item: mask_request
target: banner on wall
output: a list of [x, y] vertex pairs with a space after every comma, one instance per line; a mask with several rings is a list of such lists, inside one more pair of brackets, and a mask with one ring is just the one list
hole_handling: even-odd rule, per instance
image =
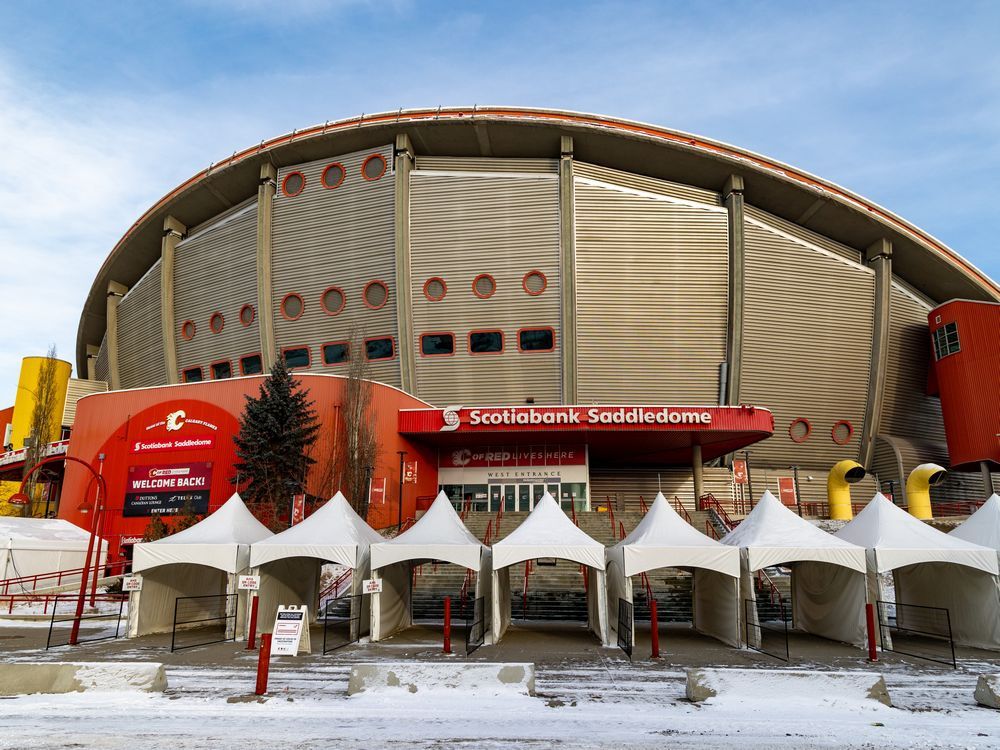
[[519, 446], [497, 447], [476, 447], [460, 448], [440, 451], [439, 468], [489, 468], [512, 467], [585, 466], [587, 462], [586, 449], [583, 444], [560, 446]]
[[384, 504], [386, 500], [386, 494], [387, 478], [383, 477], [376, 477], [371, 480], [370, 498], [369, 499], [370, 505], [380, 504]]
[[129, 466], [122, 515], [126, 517], [137, 517], [157, 515], [175, 515], [184, 511], [185, 505], [190, 504], [194, 513], [203, 514], [208, 512], [213, 462], [196, 462], [184, 464]]
[[291, 525], [296, 525], [304, 520], [306, 494], [297, 494], [293, 496], [291, 518]]
[[777, 477], [779, 493], [779, 498], [782, 503], [787, 506], [796, 506], [797, 500], [795, 486], [795, 482], [793, 477]]
[[743, 459], [735, 459], [733, 462], [733, 482], [738, 485], [747, 484], [748, 480], [747, 462]]
[[404, 462], [404, 474], [403, 479], [404, 483], [410, 483], [417, 484], [417, 461]]

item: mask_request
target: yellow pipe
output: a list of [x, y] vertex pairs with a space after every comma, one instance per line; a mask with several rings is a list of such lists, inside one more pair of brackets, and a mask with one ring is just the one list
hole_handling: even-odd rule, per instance
[[[24, 439], [29, 436], [33, 414], [37, 400], [37, 392], [41, 375], [48, 358], [44, 357], [30, 356], [23, 358], [18, 383], [12, 420], [12, 431], [10, 440], [16, 450], [24, 447]], [[53, 372], [56, 407], [52, 415], [52, 420], [47, 433], [42, 439], [58, 440], [59, 436], [66, 396], [72, 368], [71, 363], [55, 359]]]
[[831, 520], [850, 520], [854, 517], [851, 505], [851, 497], [850, 484], [856, 483], [862, 480], [866, 473], [864, 467], [852, 460], [842, 460], [833, 466], [828, 475], [827, 486], [829, 512]]
[[939, 465], [932, 463], [926, 463], [915, 467], [908, 476], [906, 484], [906, 497], [910, 514], [919, 519], [924, 520], [933, 518], [929, 488], [941, 483], [947, 475], [947, 471]]

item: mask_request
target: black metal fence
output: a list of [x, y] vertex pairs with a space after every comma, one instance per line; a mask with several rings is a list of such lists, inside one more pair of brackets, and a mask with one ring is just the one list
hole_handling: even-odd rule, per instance
[[[102, 595], [89, 612], [85, 610], [79, 619], [80, 623], [77, 634], [76, 644], [116, 639], [123, 635], [122, 619], [128, 595], [106, 595]], [[49, 629], [47, 638], [46, 649], [69, 645], [76, 620], [76, 610], [79, 599], [78, 593], [54, 596]]]
[[631, 661], [634, 646], [633, 639], [634, 611], [632, 603], [624, 599], [619, 598], [618, 606], [617, 644], [628, 656]]
[[883, 650], [929, 661], [957, 667], [949, 610], [945, 608], [877, 601], [878, 619]]
[[322, 653], [327, 654], [357, 641], [360, 636], [360, 631], [362, 600], [362, 595], [352, 595], [347, 592], [338, 597], [327, 601], [321, 614], [321, 619], [323, 627], [323, 642]]
[[194, 647], [235, 640], [238, 611], [238, 594], [210, 595], [188, 597], [180, 597], [176, 598], [171, 638], [171, 652]]
[[783, 603], [776, 604], [778, 620], [762, 620], [757, 608], [757, 601], [747, 598], [744, 603], [745, 631], [745, 640], [747, 648], [786, 662], [790, 661], [788, 627], [788, 621]]
[[473, 606], [466, 618], [466, 656], [470, 655], [481, 646], [485, 643], [485, 602], [484, 597], [479, 597], [474, 600]]

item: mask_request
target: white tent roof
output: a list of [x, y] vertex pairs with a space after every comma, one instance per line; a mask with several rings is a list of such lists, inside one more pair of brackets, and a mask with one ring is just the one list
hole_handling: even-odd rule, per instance
[[720, 541], [724, 544], [747, 550], [750, 570], [756, 570], [775, 565], [800, 561], [814, 561], [835, 564], [864, 573], [866, 569], [865, 558], [865, 549], [833, 536], [795, 514], [769, 492], [765, 491], [761, 499], [746, 518]]
[[964, 522], [950, 532], [950, 536], [969, 542], [1000, 551], [1000, 496], [993, 494], [981, 507]]
[[371, 545], [371, 565], [373, 569], [408, 560], [441, 560], [479, 571], [482, 552], [487, 549], [466, 527], [445, 494], [441, 491], [424, 515], [409, 529], [393, 539], [379, 542]]
[[234, 493], [219, 509], [196, 524], [180, 532], [153, 542], [135, 544], [133, 570], [137, 572], [161, 565], [175, 563], [188, 563], [204, 565], [232, 573], [238, 572], [246, 568], [249, 561], [249, 545], [272, 536], [272, 532], [259, 522], [246, 507], [238, 493]]
[[553, 558], [571, 560], [599, 570], [605, 570], [605, 547], [577, 527], [566, 515], [549, 493], [545, 492], [532, 511], [519, 527], [506, 537], [493, 545], [493, 565], [496, 570], [524, 561], [540, 558]]
[[739, 550], [716, 541], [703, 534], [679, 516], [666, 500], [662, 493], [658, 493], [644, 518], [626, 538], [607, 551], [607, 560], [621, 561], [626, 577], [663, 567], [686, 567], [710, 569], [735, 577], [739, 575]]
[[86, 550], [89, 542], [89, 532], [68, 521], [60, 519], [48, 519], [0, 516], [0, 547], [20, 549]]
[[376, 532], [355, 512], [339, 490], [330, 500], [301, 522], [282, 532], [252, 544], [250, 554], [250, 566], [255, 567], [274, 560], [296, 557], [308, 557], [331, 561], [353, 568], [357, 567], [359, 558], [358, 549], [366, 550], [373, 543], [385, 540]]
[[937, 530], [898, 507], [878, 492], [861, 512], [835, 535], [839, 538], [875, 551], [879, 573], [914, 564], [928, 562], [947, 562], [969, 566], [995, 575], [999, 571], [996, 549], [988, 549]]

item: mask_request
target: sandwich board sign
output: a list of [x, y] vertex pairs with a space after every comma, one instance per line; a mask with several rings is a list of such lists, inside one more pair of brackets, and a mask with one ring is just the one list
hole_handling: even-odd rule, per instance
[[[271, 648], [271, 654], [279, 656], [284, 655], [295, 656], [301, 650], [309, 652], [308, 637], [308, 612], [306, 606], [279, 605], [272, 633]], [[301, 643], [304, 629], [306, 633], [305, 643]]]

